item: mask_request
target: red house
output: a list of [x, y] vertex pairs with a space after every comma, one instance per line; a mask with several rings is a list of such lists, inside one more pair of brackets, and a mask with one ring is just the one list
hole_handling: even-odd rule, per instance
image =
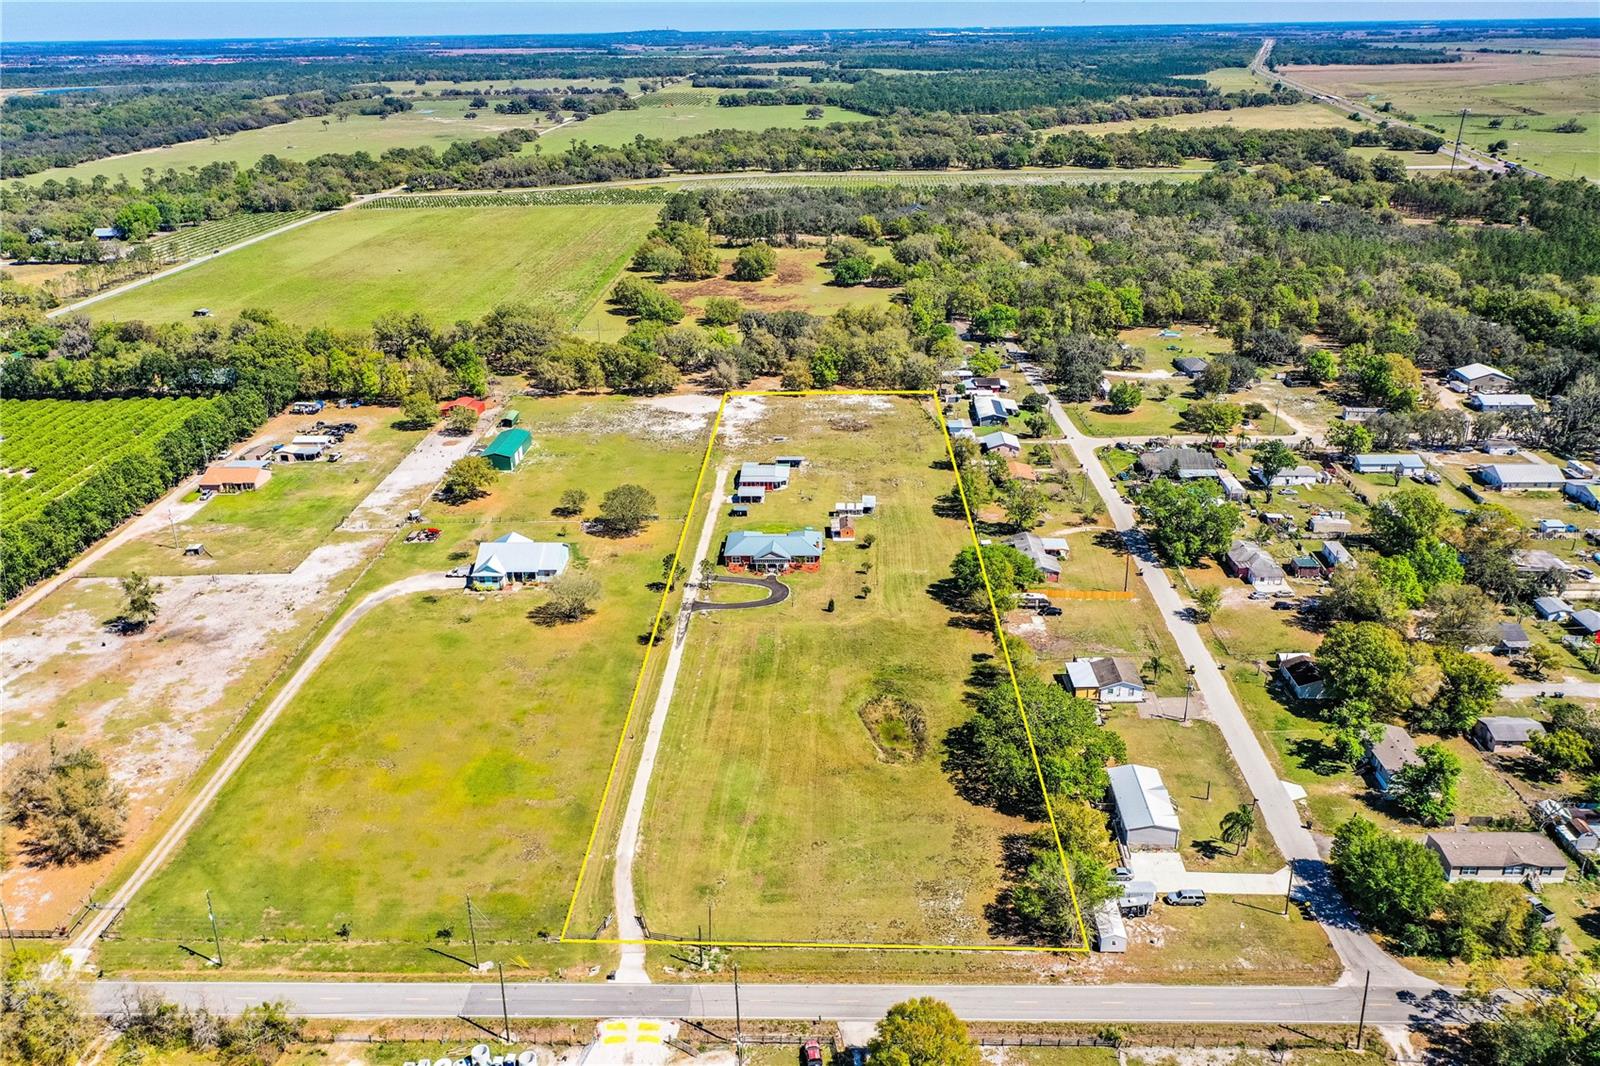
[[487, 401], [469, 396], [462, 396], [452, 400], [444, 402], [440, 406], [440, 415], [446, 415], [455, 407], [465, 407], [471, 409], [476, 415], [482, 415], [487, 407]]

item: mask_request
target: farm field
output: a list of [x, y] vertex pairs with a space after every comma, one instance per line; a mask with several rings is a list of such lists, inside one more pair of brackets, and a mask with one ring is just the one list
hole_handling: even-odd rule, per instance
[[[365, 407], [335, 412], [339, 420], [356, 422], [360, 429], [339, 446], [340, 462], [274, 463], [271, 480], [255, 491], [217, 495], [202, 504], [193, 495], [173, 507], [154, 527], [101, 558], [88, 571], [95, 576], [116, 577], [135, 570], [156, 575], [198, 575], [212, 573], [278, 573], [292, 571], [315, 549], [338, 536], [341, 524], [422, 437], [421, 432], [393, 428], [399, 412], [394, 408]], [[312, 416], [279, 415], [255, 439], [284, 442], [311, 425]], [[184, 546], [203, 543], [205, 554], [192, 556], [181, 554]]]
[[1257, 91], [1267, 87], [1252, 74], [1248, 68], [1240, 67], [1227, 67], [1212, 70], [1200, 75], [1199, 79], [1185, 78], [1181, 80], [1202, 80], [1212, 87], [1223, 92]]
[[[843, 308], [865, 305], [887, 306], [893, 290], [864, 285], [845, 287], [832, 284], [832, 273], [822, 265], [822, 247], [777, 248], [777, 269], [774, 275], [758, 282], [741, 282], [730, 279], [735, 251], [724, 251], [718, 276], [700, 281], [667, 281], [661, 287], [686, 308], [686, 321], [701, 317], [708, 297], [719, 296], [735, 298], [749, 310], [770, 311], [797, 309], [825, 316]], [[626, 333], [630, 321], [624, 313], [602, 300], [596, 303], [578, 325], [577, 333], [600, 340], [616, 340]], [[887, 249], [874, 250], [886, 256]]]
[[169, 260], [184, 260], [198, 258], [225, 247], [310, 216], [310, 211], [242, 213], [171, 232], [156, 235], [148, 243], [158, 258]]
[[[568, 543], [576, 566], [602, 585], [593, 615], [578, 623], [548, 626], [529, 618], [547, 594], [525, 589], [494, 594], [441, 591], [391, 599], [359, 622], [277, 722], [173, 859], [132, 905], [107, 964], [125, 971], [178, 970], [192, 962], [176, 945], [204, 934], [204, 914], [190, 905], [199, 886], [212, 887], [224, 939], [239, 966], [252, 971], [459, 972], [462, 952], [470, 953], [464, 897], [471, 894], [478, 939], [514, 972], [547, 974], [603, 955], [592, 949], [548, 945], [542, 937], [559, 932], [643, 652], [639, 637], [659, 599], [660, 559], [676, 542], [709, 419], [647, 402], [575, 400], [516, 401], [536, 444], [517, 471], [503, 475], [489, 496], [457, 508], [431, 507], [426, 520], [445, 532], [437, 544], [393, 544], [355, 591], [359, 594], [408, 575], [441, 571], [471, 558], [476, 542], [511, 532]], [[655, 492], [660, 516], [637, 536], [614, 538], [583, 532], [577, 519], [551, 514], [564, 489], [588, 489], [590, 515], [601, 492], [629, 479]]]
[[[807, 120], [805, 105], [774, 105], [739, 107], [719, 107], [710, 93], [700, 101], [684, 95], [684, 102], [641, 107], [636, 110], [617, 110], [579, 122], [571, 123], [542, 135], [537, 143], [543, 155], [562, 150], [580, 140], [596, 146], [615, 146], [629, 143], [636, 137], [673, 139], [701, 134], [716, 129], [753, 130], [823, 126], [837, 122], [859, 122], [869, 120], [868, 116], [829, 106], [820, 120]], [[534, 151], [531, 143], [523, 148], [524, 155]]]
[[[1462, 139], [1480, 151], [1501, 138], [1511, 143], [1501, 158], [1522, 163], [1556, 177], [1600, 178], [1600, 74], [1591, 55], [1508, 55], [1470, 53], [1460, 63], [1369, 66], [1341, 65], [1286, 68], [1286, 73], [1312, 85], [1376, 105], [1387, 102], [1440, 129], [1453, 141], [1461, 108], [1471, 108]], [[1558, 133], [1552, 129], [1571, 118], [1587, 128], [1584, 132]]]
[[649, 205], [503, 208], [455, 208], [346, 211], [110, 299], [97, 306], [97, 317], [160, 323], [188, 320], [196, 307], [209, 307], [222, 320], [232, 319], [245, 307], [269, 307], [284, 320], [299, 324], [364, 330], [383, 313], [421, 311], [438, 323], [480, 316], [506, 301], [546, 302], [573, 319], [585, 312], [655, 222], [657, 209]]
[[364, 151], [376, 156], [389, 149], [430, 146], [441, 152], [453, 141], [485, 138], [518, 127], [534, 130], [550, 126], [542, 114], [512, 115], [495, 114], [491, 108], [479, 110], [477, 119], [464, 119], [469, 108], [467, 99], [417, 99], [413, 111], [397, 113], [385, 118], [354, 114], [342, 121], [333, 116], [306, 118], [257, 129], [242, 131], [214, 140], [208, 138], [41, 171], [20, 180], [31, 185], [76, 178], [86, 183], [102, 175], [114, 183], [121, 177], [137, 187], [146, 168], [160, 172], [170, 169], [182, 170], [218, 162], [232, 162], [247, 168], [266, 155], [302, 162], [325, 154]]
[[1360, 129], [1362, 124], [1319, 104], [1302, 103], [1298, 104], [1239, 108], [1223, 111], [1208, 111], [1151, 118], [1140, 118], [1114, 122], [1071, 124], [1052, 127], [1039, 131], [1042, 137], [1057, 133], [1080, 132], [1096, 135], [1133, 132], [1157, 126], [1178, 130], [1221, 127], [1274, 130], [1289, 129]]
[[808, 457], [789, 489], [771, 494], [750, 519], [716, 518], [714, 546], [732, 529], [824, 528], [832, 502], [875, 491], [880, 512], [857, 525], [874, 543], [829, 543], [818, 572], [790, 575], [791, 598], [770, 608], [704, 614], [694, 620], [644, 815], [642, 856], [636, 870], [640, 905], [653, 933], [692, 936], [713, 910], [713, 939], [961, 944], [994, 943], [984, 912], [998, 894], [1002, 841], [1032, 826], [961, 800], [940, 764], [940, 739], [968, 716], [961, 693], [974, 668], [990, 658], [992, 641], [983, 630], [951, 625], [951, 614], [928, 591], [973, 536], [964, 520], [934, 517], [933, 504], [950, 485], [950, 471], [933, 468], [944, 441], [922, 407], [910, 401], [860, 397], [801, 401], [791, 398], [739, 401], [737, 439], [717, 449], [718, 465], [768, 458], [773, 448]]
[[6, 427], [0, 441], [0, 505], [9, 524], [32, 517], [54, 500], [72, 490], [104, 466], [147, 445], [148, 440], [206, 407], [209, 401], [201, 398], [137, 398], [105, 400], [0, 400], [0, 422]]

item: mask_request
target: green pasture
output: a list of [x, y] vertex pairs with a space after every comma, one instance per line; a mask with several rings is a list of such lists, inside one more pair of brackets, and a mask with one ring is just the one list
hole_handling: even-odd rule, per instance
[[[471, 895], [480, 950], [522, 973], [553, 973], [600, 952], [546, 941], [560, 932], [642, 657], [641, 635], [659, 600], [660, 559], [676, 542], [703, 440], [665, 437], [670, 421], [635, 417], [626, 401], [520, 401], [536, 444], [518, 471], [502, 476], [490, 496], [458, 509], [432, 508], [427, 520], [446, 531], [437, 545], [394, 544], [359, 590], [470, 559], [476, 542], [513, 531], [570, 544], [576, 569], [599, 580], [602, 590], [588, 619], [552, 626], [533, 617], [546, 594], [530, 588], [489, 594], [443, 591], [391, 599], [358, 622], [241, 768], [171, 861], [134, 901], [106, 958], [110, 967], [139, 972], [193, 968], [179, 944], [202, 945], [208, 935], [202, 896], [210, 888], [232, 967], [245, 971], [462, 971], [458, 958], [471, 955], [465, 898]], [[564, 489], [588, 489], [590, 516], [602, 491], [631, 478], [657, 494], [659, 517], [640, 534], [620, 539], [583, 533], [575, 519], [549, 513]]]
[[96, 306], [97, 317], [162, 323], [189, 320], [195, 308], [208, 307], [223, 321], [250, 307], [267, 308], [292, 323], [364, 330], [381, 314], [421, 312], [439, 324], [481, 316], [500, 303], [517, 300], [548, 304], [574, 319], [583, 313], [620, 269], [657, 218], [658, 209], [648, 204], [345, 211], [117, 296]]
[[[968, 716], [963, 687], [977, 665], [992, 664], [989, 633], [960, 625], [930, 591], [972, 536], [964, 519], [936, 516], [932, 508], [951, 483], [950, 471], [934, 467], [944, 443], [924, 410], [911, 402], [837, 398], [812, 401], [768, 400], [760, 420], [742, 423], [741, 443], [718, 448], [717, 462], [734, 465], [780, 452], [808, 457], [789, 488], [770, 495], [747, 519], [717, 518], [715, 545], [730, 529], [824, 528], [834, 502], [876, 492], [879, 513], [859, 520], [857, 543], [829, 543], [819, 571], [789, 576], [792, 597], [775, 607], [708, 614], [694, 619], [644, 818], [645, 842], [637, 872], [641, 906], [653, 932], [693, 936], [711, 908], [715, 939], [970, 944], [992, 942], [984, 911], [998, 893], [1001, 837], [1030, 827], [960, 799], [941, 766], [941, 739]], [[870, 714], [869, 703], [889, 697], [913, 704], [925, 727], [925, 741], [908, 744]]]
[[1359, 129], [1362, 124], [1350, 120], [1347, 116], [1320, 104], [1302, 103], [1218, 110], [1100, 123], [1084, 123], [1056, 126], [1040, 131], [1043, 136], [1058, 133], [1081, 132], [1096, 135], [1134, 132], [1158, 126], [1180, 130], [1226, 127], [1269, 130], [1306, 129]]
[[[775, 105], [732, 107], [717, 107], [714, 96], [708, 95], [704, 101], [640, 107], [636, 110], [617, 110], [579, 122], [572, 122], [542, 135], [537, 143], [544, 154], [562, 150], [580, 140], [596, 146], [619, 146], [633, 141], [636, 136], [670, 140], [722, 129], [753, 131], [867, 121], [869, 116], [829, 106], [820, 119], [806, 119], [807, 105]], [[522, 149], [525, 154], [535, 150], [531, 143]]]

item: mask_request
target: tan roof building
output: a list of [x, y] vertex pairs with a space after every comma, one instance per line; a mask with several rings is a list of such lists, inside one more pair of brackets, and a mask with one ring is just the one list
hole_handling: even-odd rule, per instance
[[272, 475], [264, 463], [229, 463], [209, 466], [201, 475], [198, 486], [201, 491], [222, 492], [252, 491], [266, 484]]
[[1466, 880], [1518, 882], [1530, 877], [1546, 882], [1565, 880], [1568, 863], [1567, 858], [1554, 842], [1541, 833], [1453, 831], [1429, 834], [1425, 844], [1439, 855], [1449, 881]]

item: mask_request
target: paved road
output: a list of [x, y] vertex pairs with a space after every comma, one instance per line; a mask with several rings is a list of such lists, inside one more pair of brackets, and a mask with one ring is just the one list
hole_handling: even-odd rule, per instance
[[[645, 800], [680, 668], [689, 625], [693, 612], [691, 598], [686, 594], [674, 624], [668, 656], [649, 722], [642, 752], [633, 778], [619, 835], [613, 879], [613, 901], [621, 956], [615, 979], [620, 983], [643, 984], [650, 982], [646, 970], [645, 934], [636, 902], [633, 865], [639, 844]], [[710, 496], [711, 503], [701, 529], [692, 559], [688, 560], [687, 573], [698, 574], [701, 560], [707, 558], [729, 471], [719, 467]]]
[[785, 601], [790, 595], [790, 588], [775, 577], [755, 578], [728, 576], [721, 576], [714, 579], [715, 583], [760, 588], [768, 592], [763, 598], [737, 602], [691, 601], [686, 609], [697, 612], [739, 610], [771, 606]]
[[[893, 1003], [928, 994], [944, 1001], [967, 1021], [1016, 1022], [1033, 1021], [1318, 1024], [1353, 1024], [1361, 1014], [1362, 987], [1079, 985], [796, 985], [741, 983], [738, 1008], [744, 1019], [877, 1021]], [[305, 982], [175, 982], [145, 984], [170, 1000], [229, 1013], [270, 1000], [285, 1001], [295, 1015], [311, 1018], [374, 1018], [498, 1017], [502, 1010], [497, 983]], [[621, 1016], [729, 1021], [735, 1015], [734, 991], [728, 983], [683, 985], [551, 983], [506, 985], [508, 1012], [517, 1018], [591, 1018]], [[1368, 1024], [1425, 1024], [1460, 1017], [1451, 998], [1440, 991], [1372, 987], [1365, 1016]], [[113, 1013], [136, 984], [101, 981], [90, 989], [92, 1005], [100, 1013]]]
[[1600, 682], [1595, 682], [1552, 679], [1535, 683], [1509, 683], [1502, 686], [1500, 690], [1502, 697], [1508, 699], [1524, 699], [1539, 696], [1552, 696], [1558, 692], [1567, 697], [1575, 698], [1600, 699]]
[[[1183, 658], [1193, 671], [1194, 681], [1252, 793], [1265, 826], [1292, 869], [1297, 882], [1297, 895], [1307, 902], [1346, 968], [1340, 983], [1359, 983], [1367, 971], [1380, 983], [1404, 988], [1428, 983], [1407, 970], [1375, 945], [1332, 884], [1326, 865], [1243, 712], [1180, 594], [1162, 569], [1151, 545], [1136, 524], [1134, 509], [1122, 499], [1095, 453], [1096, 447], [1110, 442], [1082, 435], [1056, 399], [1049, 397], [1048, 409], [1066, 442], [1104, 502], [1114, 525], [1135, 557], [1140, 560], [1140, 573]], [[1035, 390], [1049, 396], [1047, 389], [1039, 385]]]

